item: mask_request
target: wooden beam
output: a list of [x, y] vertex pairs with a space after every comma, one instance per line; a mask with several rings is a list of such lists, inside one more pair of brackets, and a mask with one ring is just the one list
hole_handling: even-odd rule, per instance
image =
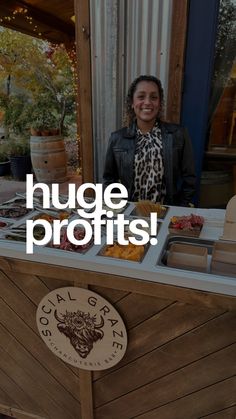
[[80, 146], [82, 169], [82, 179], [84, 183], [89, 182], [94, 182], [94, 167], [93, 146], [92, 123], [92, 93], [91, 70], [91, 58], [90, 35], [90, 17], [89, 0], [74, 0], [75, 10], [75, 30], [76, 34], [77, 68], [79, 81], [78, 92], [78, 116], [79, 120], [78, 122], [80, 142]]
[[182, 91], [182, 87], [184, 68], [185, 49], [186, 41], [187, 27], [188, 5], [188, 0], [173, 0], [172, 19], [171, 41], [170, 52], [169, 72], [168, 89], [168, 93], [166, 115], [166, 120], [170, 122], [176, 123], [180, 122], [181, 107]]
[[[164, 283], [154, 282], [147, 279], [145, 281], [133, 278], [110, 274], [84, 270], [79, 270], [76, 268], [70, 268], [62, 266], [53, 265], [42, 263], [27, 261], [0, 256], [0, 265], [2, 270], [6, 272], [18, 272], [22, 274], [35, 275], [60, 280], [74, 281], [78, 281], [80, 285], [83, 284], [99, 286], [106, 288], [113, 288], [117, 290], [152, 296], [192, 304], [200, 304], [209, 308], [216, 307], [223, 308], [227, 310], [236, 310], [236, 297], [231, 295], [224, 295], [211, 292], [181, 287], [174, 285], [168, 285]], [[163, 275], [165, 280], [166, 274]]]
[[[23, 1], [7, 0], [1, 0], [0, 17], [2, 26], [25, 33], [32, 36], [50, 40], [48, 41], [59, 43], [68, 41], [75, 38], [75, 31], [73, 23], [66, 23], [56, 16], [57, 11], [55, 9], [55, 15], [41, 10], [28, 4]], [[27, 14], [22, 13], [12, 14], [18, 8], [27, 9]], [[32, 17], [32, 25], [26, 18], [26, 16]], [[5, 18], [11, 16], [11, 20]], [[38, 30], [34, 30], [36, 25]]]

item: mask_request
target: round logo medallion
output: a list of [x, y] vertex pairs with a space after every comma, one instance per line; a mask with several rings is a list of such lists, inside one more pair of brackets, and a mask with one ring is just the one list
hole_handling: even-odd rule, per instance
[[98, 294], [86, 289], [74, 287], [66, 287], [53, 290], [42, 299], [38, 306], [36, 317], [38, 329], [41, 337], [52, 352], [66, 362], [81, 369], [92, 370], [101, 370], [109, 368], [118, 363], [124, 355], [127, 347], [127, 335], [125, 326], [121, 317], [114, 307], [106, 300]]

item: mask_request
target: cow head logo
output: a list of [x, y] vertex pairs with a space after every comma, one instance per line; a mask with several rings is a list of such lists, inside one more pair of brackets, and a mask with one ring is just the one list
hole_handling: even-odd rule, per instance
[[96, 323], [96, 316], [92, 316], [88, 313], [83, 312], [79, 310], [75, 312], [71, 312], [66, 310], [66, 313], [58, 315], [57, 310], [55, 310], [54, 315], [58, 322], [57, 327], [59, 331], [69, 338], [71, 344], [79, 355], [85, 359], [93, 348], [93, 344], [97, 341], [103, 339], [104, 333], [101, 329], [104, 325], [104, 320], [102, 316], [101, 317], [100, 323]]
[[89, 289], [70, 286], [54, 289], [44, 296], [38, 306], [36, 316], [37, 325], [40, 336], [49, 349], [54, 355], [59, 357], [62, 361], [81, 369], [92, 371], [104, 370], [112, 367], [118, 363], [124, 355], [127, 347], [127, 332], [123, 321], [116, 309], [105, 298]]

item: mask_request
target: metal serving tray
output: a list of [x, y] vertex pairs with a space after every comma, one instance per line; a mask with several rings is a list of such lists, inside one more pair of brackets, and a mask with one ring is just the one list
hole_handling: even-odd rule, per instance
[[15, 206], [13, 202], [8, 204], [7, 203], [1, 204], [0, 209], [0, 218], [3, 219], [3, 218], [12, 221], [24, 218], [24, 217], [32, 211], [31, 209], [28, 209], [23, 205], [15, 203]]
[[[135, 207], [130, 214], [130, 216], [132, 216], [136, 218], [150, 219], [148, 218], [150, 217], [143, 216], [138, 214], [137, 208]], [[163, 207], [165, 207], [165, 211], [164, 209], [163, 212], [160, 216], [157, 216], [158, 219], [162, 219], [163, 220], [166, 216], [169, 209], [169, 207], [164, 205]]]
[[[236, 269], [235, 271], [236, 264], [234, 264], [234, 248], [233, 249], [233, 253], [226, 248], [230, 245], [234, 246], [234, 242], [221, 241], [217, 241], [197, 238], [192, 237], [178, 236], [168, 235], [159, 258], [156, 264], [160, 266], [165, 266], [171, 269], [181, 269], [189, 271], [194, 271], [205, 272], [214, 275], [224, 276], [228, 276], [232, 278], [236, 278]], [[204, 248], [207, 250], [207, 263], [206, 270], [202, 269], [194, 269], [193, 266], [189, 267], [175, 267], [167, 265], [167, 261], [170, 250], [171, 244], [187, 245], [195, 247]], [[200, 252], [195, 252], [196, 256]], [[220, 253], [220, 259], [218, 258]], [[183, 262], [183, 256], [182, 259]]]
[[[174, 244], [186, 245], [190, 245], [194, 247], [202, 247], [207, 249], [207, 267], [205, 272], [210, 273], [211, 258], [214, 244], [215, 242], [212, 240], [201, 239], [192, 237], [182, 236], [178, 236], [168, 235], [165, 242], [161, 253], [159, 258], [157, 262], [157, 265], [161, 266], [165, 266], [172, 269], [176, 269], [176, 267], [172, 267], [167, 265], [167, 260], [170, 250], [171, 245]], [[193, 271], [194, 269], [189, 267], [185, 267], [183, 268], [179, 268], [177, 269], [181, 269]]]
[[[118, 257], [110, 255], [106, 255], [105, 252], [108, 247], [113, 246], [111, 245], [106, 245], [106, 244], [101, 248], [97, 254], [97, 256], [101, 256], [102, 257], [106, 260], [112, 258], [112, 259], [121, 260], [126, 262], [130, 262], [141, 263], [143, 260], [147, 252], [150, 245], [150, 243], [146, 243], [148, 244], [144, 245], [144, 252], [142, 256], [137, 260], [127, 259], [124, 257]], [[115, 241], [114, 244], [116, 243]]]

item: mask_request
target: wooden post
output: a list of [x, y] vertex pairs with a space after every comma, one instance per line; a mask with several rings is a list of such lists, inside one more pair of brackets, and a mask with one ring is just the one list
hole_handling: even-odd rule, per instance
[[80, 392], [81, 414], [81, 418], [84, 419], [93, 419], [93, 406], [92, 385], [92, 373], [93, 372], [80, 369], [79, 372]]
[[[81, 418], [84, 419], [92, 419], [94, 418], [93, 411], [93, 402], [92, 381], [92, 371], [87, 370], [79, 369], [79, 384], [80, 392], [81, 414]], [[77, 287], [81, 288], [88, 289], [88, 284], [82, 283], [77, 282], [79, 281], [74, 281], [74, 286]]]
[[179, 123], [180, 119], [181, 106], [182, 92], [182, 84], [184, 68], [184, 59], [186, 39], [187, 25], [188, 0], [173, 0], [172, 20], [171, 41], [170, 51], [169, 74], [168, 89], [168, 93], [166, 115], [166, 119], [170, 122]]
[[92, 95], [91, 72], [90, 36], [90, 19], [89, 0], [74, 0], [75, 14], [76, 51], [77, 57], [77, 67], [79, 84], [78, 89], [78, 109], [80, 146], [82, 169], [82, 180], [84, 183], [89, 182], [94, 182], [94, 164], [93, 149], [92, 126]]

